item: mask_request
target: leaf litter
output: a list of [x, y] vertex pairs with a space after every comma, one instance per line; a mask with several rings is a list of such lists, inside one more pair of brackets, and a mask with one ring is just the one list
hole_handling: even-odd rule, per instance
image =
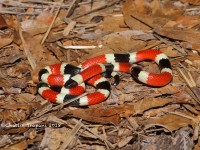
[[[102, 0], [91, 1], [87, 0], [53, 1], [7, 1], [1, 0], [0, 31], [0, 103], [0, 149], [7, 149], [106, 149], [171, 149], [175, 150], [186, 149], [200, 150], [199, 133], [200, 73], [200, 17], [199, 0], [181, 0], [177, 1], [159, 0], [127, 0], [123, 1], [117, 0], [112, 1]], [[159, 49], [169, 57], [173, 70], [173, 81], [165, 87], [153, 88], [139, 83], [133, 80], [130, 75], [120, 73], [121, 80], [119, 86], [112, 86], [110, 97], [105, 101], [99, 104], [83, 108], [68, 107], [67, 104], [53, 104], [45, 100], [37, 93], [38, 72], [43, 66], [61, 62], [66, 62], [78, 66], [81, 62], [98, 55], [108, 53], [129, 53], [144, 49]], [[151, 72], [158, 73], [159, 70], [154, 62], [142, 62], [138, 65]], [[95, 91], [92, 87], [87, 86], [87, 92]]]

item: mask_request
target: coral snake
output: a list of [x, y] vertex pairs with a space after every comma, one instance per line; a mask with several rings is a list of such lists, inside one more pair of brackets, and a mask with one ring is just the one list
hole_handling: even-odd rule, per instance
[[[105, 77], [109, 77], [113, 76], [117, 85], [119, 81], [119, 75], [115, 72], [123, 72], [131, 74], [133, 78], [143, 83], [151, 86], [160, 87], [168, 84], [172, 79], [172, 71], [170, 62], [168, 58], [165, 54], [158, 50], [142, 50], [140, 51], [127, 54], [106, 54], [94, 57], [84, 62], [79, 66], [75, 66], [65, 63], [56, 64], [48, 66], [40, 70], [39, 75], [39, 80], [41, 81], [38, 85], [38, 93], [44, 98], [52, 102], [57, 103], [63, 103], [84, 93], [85, 91], [85, 83], [89, 84], [93, 86], [97, 89], [95, 92], [88, 94], [70, 103], [69, 105], [76, 106], [85, 106], [99, 103], [107, 99], [110, 93], [111, 88], [110, 84]], [[160, 69], [161, 74], [155, 74], [144, 71], [134, 64], [133, 63], [144, 61], [145, 60], [150, 60], [155, 61], [158, 65]]]

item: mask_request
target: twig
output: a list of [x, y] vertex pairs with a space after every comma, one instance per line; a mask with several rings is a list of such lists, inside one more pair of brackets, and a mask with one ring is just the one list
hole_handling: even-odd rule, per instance
[[187, 118], [188, 119], [193, 120], [194, 118], [181, 113], [177, 112], [170, 112], [168, 113], [172, 114], [183, 117], [183, 118]]
[[[103, 136], [97, 134], [97, 133], [93, 131], [89, 128], [87, 127], [89, 126], [87, 126], [82, 123], [81, 123], [83, 128], [84, 128], [94, 135], [102, 141], [104, 141], [105, 144], [109, 146], [113, 149], [115, 146], [111, 143], [105, 138], [101, 137]], [[77, 123], [77, 120], [73, 119], [76, 123]], [[106, 145], [106, 147], [107, 147], [107, 146]]]
[[107, 149], [107, 150], [111, 150], [110, 149], [107, 143], [106, 142], [107, 137], [106, 132], [104, 126], [102, 128], [103, 133], [103, 137], [105, 145]]
[[80, 119], [71, 131], [72, 132], [69, 132], [66, 138], [66, 139], [60, 147], [59, 149], [61, 150], [65, 150], [72, 141], [74, 140], [75, 136], [79, 130], [82, 126], [82, 122], [81, 124], [82, 120], [83, 119]]
[[19, 34], [22, 41], [22, 44], [24, 48], [24, 53], [28, 60], [33, 70], [34, 69], [36, 68], [36, 63], [27, 45], [24, 39], [21, 28], [19, 28]]
[[75, 27], [76, 23], [75, 21], [71, 21], [65, 29], [64, 28], [63, 34], [64, 36], [68, 36], [71, 30]]
[[41, 43], [42, 44], [43, 44], [49, 34], [52, 27], [56, 19], [58, 14], [60, 11], [61, 6], [64, 0], [61, 0], [59, 7], [50, 25], [42, 40]]
[[53, 5], [60, 4], [58, 2], [54, 2], [41, 0], [21, 0], [21, 2], [29, 2], [36, 3], [49, 5], [49, 4]]
[[[84, 49], [94, 49], [98, 47], [98, 48], [102, 48], [102, 45], [94, 46], [75, 46], [72, 45], [68, 46], [61, 46], [62, 48], [69, 49], [77, 49], [75, 50], [79, 49], [81, 50]], [[60, 46], [60, 45], [59, 44], [59, 46]]]
[[[186, 82], [188, 86], [196, 97], [195, 101], [196, 100], [200, 105], [200, 92], [191, 74], [189, 70], [187, 70], [185, 66], [183, 68], [185, 69], [187, 74], [184, 74], [182, 70], [179, 68], [177, 68], [178, 71]], [[182, 63], [181, 66], [183, 66]]]
[[191, 120], [191, 121], [193, 125], [194, 131], [193, 138], [194, 140], [198, 140], [199, 134], [199, 124], [200, 120], [199, 122], [199, 116], [193, 117], [187, 115], [177, 112], [170, 112], [168, 113], [172, 114], [183, 117], [183, 118], [187, 118], [187, 119]]
[[37, 15], [41, 13], [39, 12], [30, 12], [32, 13], [28, 12], [23, 12], [25, 13], [11, 11], [4, 10], [0, 10], [1, 15], [2, 14], [6, 14], [19, 15], [17, 16], [22, 15]]
[[111, 3], [97, 8], [85, 13], [74, 17], [71, 18], [73, 19], [77, 19], [84, 16], [92, 13], [98, 11], [112, 6], [120, 2], [118, 1], [113, 2]]
[[131, 17], [142, 23], [151, 29], [153, 29], [153, 27], [149, 24], [145, 22], [139, 18], [135, 16], [131, 15]]
[[154, 43], [143, 48], [141, 49], [143, 50], [150, 49], [162, 43], [162, 41], [158, 41]]
[[79, 0], [73, 0], [73, 1], [67, 11], [66, 16], [67, 17], [71, 16], [78, 3], [81, 1]]
[[[0, 4], [2, 4], [6, 6], [14, 6], [12, 7], [6, 8], [7, 9], [9, 9], [15, 7], [15, 9], [33, 8], [41, 9], [41, 11], [45, 9], [45, 8], [49, 8], [49, 5], [55, 5], [55, 7], [59, 7], [59, 4], [58, 2], [51, 2], [39, 0], [26, 0], [22, 1], [24, 0], [19, 1], [9, 0], [10, 1], [6, 0], [0, 0]], [[69, 6], [70, 5], [65, 5], [64, 3], [60, 6], [63, 8], [68, 8]], [[37, 5], [40, 4], [42, 5]], [[57, 4], [58, 6], [56, 6]], [[32, 3], [34, 4], [31, 4]], [[4, 9], [5, 10], [5, 7]]]
[[154, 27], [151, 25], [145, 22], [139, 18], [135, 16], [132, 15], [130, 16], [144, 24], [150, 28], [151, 28], [155, 37], [164, 43], [171, 46], [175, 49], [181, 53], [185, 53], [185, 51], [177, 46], [176, 45], [175, 46], [173, 42], [169, 41], [168, 41], [160, 36], [159, 35], [159, 34], [154, 31]]
[[171, 46], [179, 52], [185, 54], [186, 52], [182, 49], [174, 44], [174, 43], [163, 38], [157, 34], [154, 34], [154, 36], [167, 45], [170, 45]]

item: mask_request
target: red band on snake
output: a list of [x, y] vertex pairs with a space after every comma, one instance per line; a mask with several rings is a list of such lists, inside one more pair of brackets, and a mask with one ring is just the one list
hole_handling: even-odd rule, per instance
[[[68, 100], [84, 93], [85, 86], [84, 83], [86, 82], [98, 89], [96, 91], [74, 101], [69, 105], [81, 106], [85, 106], [94, 104], [99, 103], [105, 100], [109, 96], [110, 92], [110, 84], [101, 74], [105, 72], [121, 72], [130, 73], [134, 78], [143, 83], [152, 86], [163, 86], [168, 84], [172, 79], [172, 72], [170, 63], [168, 57], [159, 50], [144, 50], [128, 54], [107, 54], [98, 56], [83, 62], [80, 66], [76, 67], [66, 63], [51, 65], [44, 68], [40, 71], [39, 76], [39, 80], [43, 82], [38, 85], [38, 90], [39, 94], [46, 99], [52, 102], [58, 103], [62, 103], [68, 101]], [[132, 64], [138, 62], [145, 60], [151, 60], [156, 62], [159, 66], [161, 73], [159, 74], [155, 74], [144, 71]], [[50, 87], [60, 87], [59, 90], [55, 90], [55, 88]]]

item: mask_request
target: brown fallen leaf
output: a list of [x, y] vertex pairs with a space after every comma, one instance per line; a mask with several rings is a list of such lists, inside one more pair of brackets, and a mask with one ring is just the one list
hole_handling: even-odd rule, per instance
[[52, 13], [49, 11], [44, 11], [40, 13], [36, 18], [37, 22], [40, 23], [44, 24], [48, 26], [50, 26], [51, 22], [52, 22], [54, 17], [53, 13]]
[[[136, 40], [132, 39], [132, 35], [134, 34], [134, 31], [128, 30], [126, 31], [118, 32], [110, 34], [104, 37], [103, 40], [104, 46], [107, 47], [116, 53], [126, 53], [130, 51], [130, 49], [132, 53], [133, 52], [137, 50], [139, 50], [145, 47], [147, 43], [141, 40]], [[127, 44], [124, 44], [125, 43]]]
[[1, 48], [10, 44], [13, 40], [13, 36], [9, 37], [1, 38], [0, 43], [0, 48]]
[[4, 148], [4, 150], [15, 150], [13, 149], [18, 150], [20, 150], [27, 149], [28, 145], [28, 142], [25, 140], [21, 140], [23, 141], [20, 141], [11, 145], [11, 146], [6, 147], [8, 148]]
[[120, 16], [115, 15], [117, 16], [108, 16], [104, 17], [104, 19], [102, 23], [95, 28], [99, 29], [104, 32], [115, 32], [124, 31], [128, 29], [126, 28], [122, 28], [119, 26], [125, 26], [122, 14], [121, 16], [119, 15]]
[[48, 11], [43, 11], [45, 12], [41, 12], [40, 15], [37, 16], [35, 20], [30, 20], [32, 19], [26, 20], [25, 19], [22, 23], [21, 21], [21, 26], [22, 30], [30, 34], [31, 35], [35, 35], [46, 32], [52, 21], [54, 17], [54, 15]]
[[167, 84], [169, 85], [156, 89], [155, 90], [156, 93], [165, 94], [175, 94], [179, 92], [181, 93], [183, 91], [180, 91], [180, 87], [178, 86], [176, 86], [172, 84]]
[[41, 42], [41, 37], [39, 36], [31, 36], [31, 35], [27, 33], [23, 33], [23, 36], [27, 38], [25, 38], [26, 49], [30, 50], [27, 56], [27, 58], [30, 54], [30, 58], [33, 58], [28, 62], [31, 64], [33, 60], [33, 63], [35, 63], [36, 67], [31, 73], [32, 73], [32, 78], [34, 82], [38, 80], [38, 73], [41, 68], [48, 65], [52, 64], [59, 63], [59, 62], [53, 54], [49, 52], [46, 48], [43, 48], [43, 47], [40, 42]]
[[183, 27], [192, 28], [198, 25], [199, 23], [200, 25], [200, 16], [187, 16], [183, 15], [185, 16], [181, 16], [176, 19], [177, 26], [178, 25]]
[[134, 104], [135, 108], [135, 112], [136, 114], [140, 114], [147, 110], [152, 108], [161, 107], [174, 101], [172, 98], [144, 98], [144, 99], [139, 101], [135, 103]]
[[[15, 127], [10, 129], [5, 129], [5, 128], [2, 130], [0, 130], [0, 135], [5, 135], [17, 133], [17, 134], [26, 132], [28, 129], [28, 128], [21, 127], [17, 128], [19, 127]], [[3, 127], [3, 124], [0, 125]], [[9, 125], [8, 123], [7, 125]]]
[[52, 149], [58, 149], [62, 143], [66, 140], [66, 135], [70, 133], [70, 130], [65, 127], [59, 128], [54, 128], [46, 127], [45, 129], [45, 133], [43, 137], [42, 141], [40, 145], [41, 148], [48, 147]]
[[181, 44], [183, 48], [192, 49], [200, 51], [200, 44], [196, 43], [194, 43], [182, 42]]
[[24, 110], [29, 109], [32, 107], [26, 104], [7, 104], [3, 106], [0, 106], [1, 109], [9, 109], [13, 110], [22, 109], [26, 109]]
[[148, 110], [143, 113], [143, 116], [148, 118], [151, 117], [158, 117], [163, 115], [169, 112], [172, 112], [180, 108], [181, 107], [180, 104], [171, 104], [173, 105], [169, 105], [162, 107], [154, 109], [152, 109]]
[[[27, 81], [24, 79], [18, 79], [14, 78], [16, 79], [8, 78], [4, 79], [6, 78], [1, 78], [0, 76], [0, 82], [1, 80], [0, 85], [2, 87], [13, 87], [18, 88], [16, 87], [21, 88], [25, 88], [27, 85]], [[20, 91], [17, 93], [21, 93], [21, 90], [17, 89]], [[1, 70], [0, 72], [1, 74]]]
[[8, 27], [8, 25], [5, 20], [2, 16], [1, 14], [0, 17], [0, 29], [2, 29], [6, 27]]
[[176, 19], [182, 12], [182, 11], [183, 10], [174, 8], [173, 4], [171, 3], [168, 4], [166, 1], [165, 5], [160, 5], [157, 0], [152, 2], [151, 3], [143, 0], [141, 1], [139, 0], [134, 2], [131, 0], [126, 0], [123, 6], [123, 9], [122, 9], [124, 16], [125, 23], [132, 29], [139, 29], [145, 31], [147, 31], [151, 29], [159, 27], [163, 27], [168, 21]]
[[72, 113], [75, 118], [76, 117], [86, 120], [94, 122], [105, 123], [112, 123], [116, 124], [120, 122], [121, 118], [121, 117], [125, 117], [130, 115], [134, 113], [134, 105], [125, 104], [118, 107], [113, 107], [105, 109], [101, 108], [94, 108], [84, 109], [78, 108], [80, 109], [72, 110]]
[[180, 0], [178, 1], [185, 2], [186, 2], [190, 4], [196, 5], [200, 5], [200, 1], [198, 0]]
[[179, 52], [178, 54], [178, 51], [173, 49], [173, 47], [171, 46], [169, 46], [167, 47], [159, 49], [169, 57], [176, 57], [181, 56]]
[[48, 28], [48, 25], [41, 23], [36, 20], [26, 20], [22, 22], [21, 23], [22, 30], [30, 34], [31, 35], [35, 35], [46, 32]]
[[121, 148], [129, 143], [132, 138], [133, 140], [133, 136], [129, 136], [122, 139], [122, 140], [118, 142], [118, 147]]
[[[139, 14], [136, 12], [139, 10], [136, 10], [134, 2], [131, 0], [126, 0], [122, 8], [122, 11], [124, 16], [124, 20], [126, 24], [127, 25], [132, 29], [147, 31], [151, 29], [151, 28], [145, 25], [139, 21], [135, 19], [133, 19], [133, 17], [131, 15]], [[143, 9], [144, 11], [147, 10], [146, 11], [150, 9], [146, 9], [147, 7], [150, 8], [148, 6], [146, 7], [146, 5], [143, 5], [144, 3], [142, 0], [142, 4], [141, 3], [137, 3], [141, 5], [138, 6], [140, 8], [137, 8], [141, 10], [139, 11], [142, 11], [140, 7], [142, 5], [142, 6], [146, 8]]]
[[137, 123], [139, 124], [143, 124], [145, 126], [145, 130], [154, 126], [159, 126], [163, 127], [169, 131], [170, 132], [174, 131], [180, 128], [189, 126], [190, 124], [191, 126], [191, 120], [187, 118], [180, 116], [172, 114], [166, 114], [166, 115], [156, 118], [151, 118], [147, 120], [140, 122]]
[[8, 64], [13, 63], [22, 58], [24, 58], [23, 54], [19, 51], [16, 51], [15, 49], [15, 53], [12, 54], [7, 56], [1, 57], [0, 62], [0, 66]]
[[170, 38], [174, 39], [188, 42], [193, 43], [199, 44], [200, 38], [200, 32], [197, 31], [193, 29], [189, 29], [183, 28], [184, 29], [178, 28], [171, 28], [165, 27], [167, 28], [160, 27], [156, 27], [155, 29], [154, 27], [154, 32], [155, 32], [160, 35], [165, 36], [169, 38]]
[[[157, 10], [161, 13], [157, 13], [157, 15], [145, 16], [145, 12], [141, 11], [147, 6], [151, 10], [152, 8], [146, 4], [138, 4], [138, 11], [136, 11], [137, 9], [137, 5], [135, 6], [133, 6], [133, 2], [129, 0], [127, 0], [124, 5], [123, 8], [124, 18], [127, 25], [131, 28], [137, 29], [136, 25], [138, 25], [134, 22], [138, 22], [138, 24], [144, 25], [149, 27], [149, 29], [153, 28], [153, 31], [160, 35], [170, 38], [174, 39], [191, 43], [192, 45], [190, 46], [192, 48], [199, 49], [200, 33], [194, 29], [181, 28], [167, 27], [162, 27], [164, 26], [170, 21], [176, 20], [179, 16], [181, 14], [181, 10], [176, 10], [169, 12], [171, 11], [167, 10], [168, 13], [167, 14], [163, 13], [166, 12], [163, 10], [167, 8], [170, 7], [166, 5], [165, 8], [160, 8]], [[179, 23], [184, 23], [183, 21], [181, 22], [179, 20]], [[141, 28], [142, 26], [138, 27]], [[158, 7], [157, 4], [156, 7]], [[131, 15], [132, 17], [132, 18], [130, 17]], [[196, 22], [197, 21], [193, 22], [196, 23]], [[142, 29], [145, 30], [145, 28]], [[189, 46], [186, 47], [190, 48], [189, 47]], [[172, 16], [174, 17], [169, 17]]]

